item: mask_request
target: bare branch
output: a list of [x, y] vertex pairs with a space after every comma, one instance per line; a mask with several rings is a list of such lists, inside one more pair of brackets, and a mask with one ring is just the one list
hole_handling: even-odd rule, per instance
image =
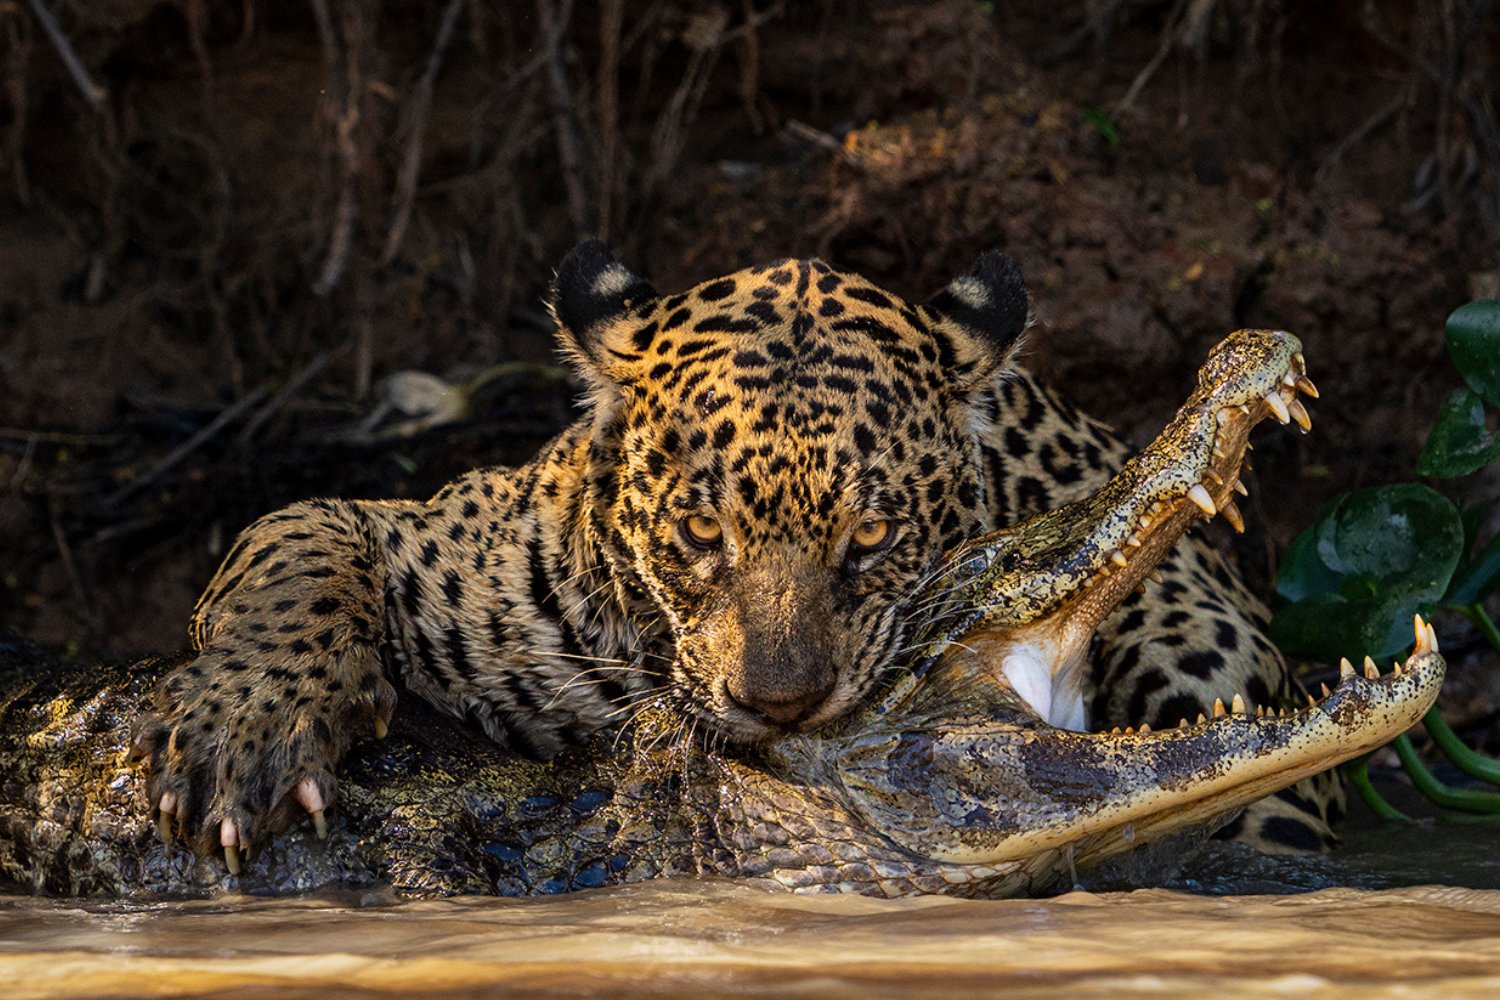
[[94, 82], [51, 12], [41, 0], [29, 0], [30, 5], [83, 97], [96, 112], [102, 112], [107, 102], [108, 96], [106, 89]]
[[420, 169], [422, 149], [436, 79], [455, 30], [465, 0], [450, 0], [443, 14], [426, 68], [418, 83], [412, 111], [412, 131], [396, 190], [396, 206], [381, 259], [381, 264], [389, 264], [395, 257], [403, 240], [409, 221]]

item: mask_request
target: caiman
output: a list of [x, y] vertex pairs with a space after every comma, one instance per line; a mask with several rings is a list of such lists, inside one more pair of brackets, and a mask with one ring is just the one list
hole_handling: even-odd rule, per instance
[[16, 638], [0, 640], [0, 878], [20, 891], [109, 896], [198, 893], [226, 884], [252, 892], [388, 883], [407, 894], [548, 893], [682, 874], [719, 875], [792, 891], [846, 891], [888, 896], [929, 893], [999, 896], [1044, 892], [1067, 873], [1179, 831], [1206, 829], [1249, 802], [1381, 745], [1417, 722], [1436, 698], [1445, 671], [1431, 627], [1416, 619], [1414, 655], [1382, 675], [1369, 661], [1360, 673], [1346, 661], [1337, 688], [1302, 707], [1246, 712], [1239, 697], [1173, 729], [1089, 733], [1058, 728], [1044, 721], [1048, 691], [1068, 687], [1098, 623], [1151, 572], [1186, 530], [1225, 504], [1236, 486], [1250, 428], [1306, 383], [1299, 341], [1284, 332], [1238, 331], [1212, 350], [1192, 395], [1160, 436], [1095, 495], [959, 546], [926, 590], [931, 623], [903, 673], [870, 704], [830, 726], [750, 749], [725, 750], [695, 738], [668, 705], [642, 711], [632, 726], [541, 764], [520, 759], [416, 703], [397, 718], [386, 741], [362, 745], [344, 766], [338, 810], [324, 840], [305, 830], [283, 835], [229, 877], [219, 857], [196, 855], [173, 843], [170, 814], [154, 819], [131, 730], [169, 660], [102, 666], [62, 665]]

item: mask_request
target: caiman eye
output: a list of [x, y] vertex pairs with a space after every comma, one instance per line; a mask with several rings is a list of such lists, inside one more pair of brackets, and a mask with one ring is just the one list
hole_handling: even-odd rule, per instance
[[871, 516], [866, 518], [857, 525], [851, 537], [851, 549], [854, 554], [865, 554], [880, 551], [888, 547], [895, 538], [894, 523], [890, 519]]
[[717, 549], [721, 544], [723, 535], [722, 526], [718, 520], [710, 516], [702, 514], [691, 514], [681, 522], [681, 529], [688, 542], [698, 548], [706, 550]]

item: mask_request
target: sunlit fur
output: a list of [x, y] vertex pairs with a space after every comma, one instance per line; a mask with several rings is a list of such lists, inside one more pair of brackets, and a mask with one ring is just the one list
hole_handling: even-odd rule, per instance
[[[1011, 349], [927, 306], [913, 306], [859, 278], [817, 261], [784, 261], [707, 282], [679, 295], [648, 299], [579, 336], [577, 356], [595, 385], [595, 502], [610, 558], [641, 581], [671, 626], [674, 650], [669, 679], [679, 708], [736, 741], [775, 732], [768, 720], [737, 702], [730, 691], [828, 693], [794, 720], [802, 728], [839, 716], [860, 701], [891, 664], [914, 584], [934, 567], [943, 549], [988, 523], [979, 442], [986, 429], [982, 398]], [[852, 534], [872, 513], [893, 521], [893, 536], [880, 550], [861, 554], [851, 543]], [[681, 523], [695, 513], [714, 517], [724, 532], [718, 549], [695, 546]]]

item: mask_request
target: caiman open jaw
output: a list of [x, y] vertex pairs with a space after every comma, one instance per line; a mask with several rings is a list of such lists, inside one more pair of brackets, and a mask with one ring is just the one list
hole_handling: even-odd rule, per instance
[[1042, 720], [1067, 729], [1086, 729], [1081, 690], [1082, 659], [1097, 625], [1134, 589], [1141, 586], [1190, 526], [1219, 513], [1239, 532], [1245, 527], [1234, 497], [1246, 492], [1238, 477], [1252, 427], [1267, 416], [1308, 429], [1312, 424], [1298, 392], [1316, 397], [1317, 390], [1307, 376], [1299, 339], [1281, 331], [1239, 330], [1214, 347], [1200, 372], [1197, 388], [1162, 433], [1097, 494], [968, 543], [949, 556], [948, 600], [968, 613], [945, 624], [928, 655], [939, 656], [957, 639], [1002, 672]]
[[851, 735], [838, 754], [837, 777], [845, 802], [869, 824], [906, 849], [940, 865], [961, 866], [944, 876], [955, 882], [977, 866], [982, 879], [995, 880], [1023, 870], [1032, 881], [1057, 864], [1060, 850], [1082, 866], [1176, 831], [1197, 826], [1317, 772], [1377, 748], [1417, 723], [1435, 700], [1445, 672], [1433, 630], [1418, 616], [1414, 622], [1415, 648], [1410, 659], [1382, 676], [1368, 659], [1361, 675], [1345, 660], [1338, 687], [1301, 710], [1253, 714], [1216, 707], [1215, 716], [1177, 729], [1123, 734], [1069, 732], [1038, 724], [1022, 711], [1009, 720], [973, 718], [949, 725], [909, 725], [906, 719], [883, 731]]
[[1251, 427], [1266, 415], [1307, 428], [1310, 423], [1296, 393], [1317, 394], [1306, 376], [1298, 340], [1287, 333], [1248, 330], [1234, 333], [1211, 352], [1195, 391], [1161, 435], [1094, 496], [973, 541], [953, 553], [939, 605], [954, 609], [935, 626], [925, 657], [879, 701], [825, 736], [821, 749], [786, 740], [777, 751], [803, 779], [831, 788], [848, 812], [930, 866], [931, 878], [984, 893], [1031, 891], [1073, 863], [1085, 865], [1178, 830], [1199, 826], [1306, 777], [1384, 744], [1417, 723], [1435, 700], [1445, 671], [1431, 626], [1416, 618], [1414, 655], [1383, 677], [1368, 660], [1362, 677], [1346, 662], [1338, 688], [1294, 712], [1261, 705], [1248, 712], [1240, 695], [1215, 702], [1212, 716], [1165, 731], [1084, 733], [1078, 686], [1082, 658], [1094, 629], [1148, 574], [1193, 523], [1219, 512], [1241, 527], [1233, 498]]

